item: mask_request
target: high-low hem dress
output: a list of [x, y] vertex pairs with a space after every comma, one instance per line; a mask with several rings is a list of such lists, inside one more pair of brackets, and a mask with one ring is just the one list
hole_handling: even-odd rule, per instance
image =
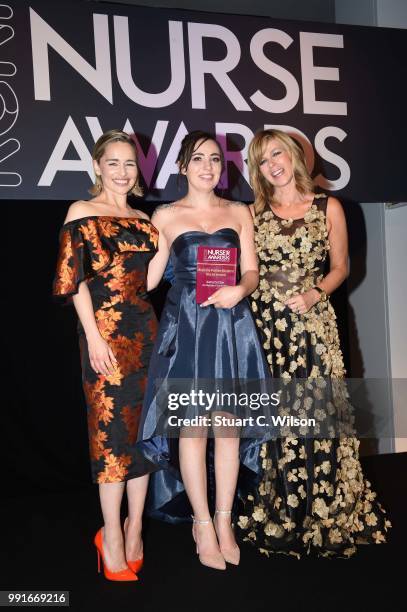
[[[171, 246], [170, 260], [173, 270], [173, 283], [168, 292], [150, 365], [138, 445], [147, 459], [156, 465], [156, 471], [152, 474], [146, 508], [151, 516], [173, 523], [190, 520], [191, 509], [187, 500], [180, 472], [178, 456], [178, 439], [164, 436], [159, 429], [160, 416], [164, 413], [157, 399], [160, 381], [167, 383], [171, 379], [218, 381], [246, 380], [259, 381], [270, 380], [270, 373], [262, 349], [255, 323], [247, 299], [241, 301], [231, 309], [216, 308], [212, 305], [201, 308], [196, 302], [196, 266], [198, 246], [237, 248], [240, 253], [240, 243], [238, 233], [233, 228], [222, 228], [211, 234], [201, 231], [187, 231], [177, 237]], [[263, 428], [254, 427], [242, 428], [240, 445], [241, 475], [239, 489], [243, 490], [259, 469], [259, 454], [261, 442], [267, 438]], [[214, 497], [213, 439], [208, 439], [208, 487], [211, 506]]]

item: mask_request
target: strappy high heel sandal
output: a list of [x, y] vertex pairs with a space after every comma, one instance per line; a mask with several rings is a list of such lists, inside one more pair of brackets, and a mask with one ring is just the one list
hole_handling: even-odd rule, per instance
[[192, 533], [193, 538], [196, 544], [196, 551], [199, 557], [200, 562], [204, 565], [211, 568], [221, 570], [226, 570], [226, 565], [225, 560], [220, 550], [219, 552], [202, 554], [199, 550], [199, 544], [196, 532], [195, 531], [195, 525], [213, 525], [212, 520], [210, 519], [204, 520], [200, 520], [196, 519], [193, 515], [191, 515], [193, 520]]
[[[226, 562], [235, 565], [239, 565], [240, 559], [240, 549], [237, 544], [231, 548], [227, 548], [220, 546], [221, 552]], [[219, 536], [218, 531], [216, 527], [216, 516], [221, 515], [229, 515], [231, 519], [231, 510], [225, 511], [227, 510], [215, 510], [214, 521], [214, 526], [216, 534], [219, 541]], [[233, 531], [233, 524], [232, 526], [231, 526]]]

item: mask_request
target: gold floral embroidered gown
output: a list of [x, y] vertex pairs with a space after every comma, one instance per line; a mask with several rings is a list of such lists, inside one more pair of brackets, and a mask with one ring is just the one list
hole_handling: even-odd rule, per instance
[[121, 482], [150, 472], [148, 463], [136, 448], [136, 442], [149, 361], [157, 329], [156, 317], [146, 292], [146, 277], [148, 263], [157, 250], [158, 232], [150, 222], [144, 219], [103, 216], [89, 216], [64, 224], [60, 234], [60, 247], [53, 292], [55, 296], [69, 298], [76, 293], [81, 282], [86, 281], [90, 292], [96, 321], [101, 335], [110, 346], [118, 362], [114, 374], [107, 376], [97, 374], [90, 365], [87, 342], [82, 325], [78, 320], [83, 385], [86, 399], [91, 463], [93, 481], [97, 483]]
[[[318, 303], [303, 315], [296, 314], [283, 304], [293, 294], [307, 291], [321, 280], [329, 247], [326, 219], [327, 196], [316, 196], [310, 210], [302, 220], [283, 220], [268, 209], [255, 218], [255, 237], [260, 269], [260, 285], [252, 295], [251, 304], [262, 339], [263, 346], [274, 378], [289, 389], [282, 397], [283, 411], [291, 392], [290, 411], [300, 417], [316, 417], [317, 428], [313, 431], [322, 433], [314, 437], [290, 430], [283, 436], [261, 446], [262, 476], [252, 495], [248, 496], [238, 523], [244, 539], [254, 544], [264, 553], [275, 551], [300, 556], [311, 551], [323, 556], [339, 555], [349, 558], [356, 550], [356, 543], [385, 542], [385, 533], [390, 526], [368, 482], [364, 478], [358, 456], [359, 441], [354, 437], [352, 408], [349, 403], [344, 378], [345, 373], [334, 311], [329, 301]], [[341, 418], [335, 421], [341, 429], [324, 428], [324, 419], [341, 411]]]

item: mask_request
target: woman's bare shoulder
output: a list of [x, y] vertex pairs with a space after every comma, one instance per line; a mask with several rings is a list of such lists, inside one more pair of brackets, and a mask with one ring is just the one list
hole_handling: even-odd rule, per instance
[[65, 223], [77, 220], [86, 217], [95, 215], [95, 209], [92, 203], [88, 201], [83, 200], [79, 200], [72, 203], [69, 208], [65, 219]]
[[156, 225], [171, 223], [173, 223], [177, 215], [178, 208], [177, 207], [177, 202], [172, 202], [168, 203], [164, 203], [157, 206], [151, 216], [151, 221]]
[[164, 203], [159, 205], [155, 208], [151, 218], [153, 219], [156, 216], [167, 216], [174, 215], [177, 209], [177, 202], [170, 202], [168, 203]]
[[239, 201], [229, 201], [225, 200], [233, 213], [235, 215], [242, 220], [252, 219], [252, 214], [249, 205], [243, 202]]
[[246, 208], [247, 208], [248, 205], [245, 202], [228, 200], [223, 200], [224, 203], [232, 207], [235, 207], [239, 209]]
[[329, 220], [335, 222], [335, 221], [345, 219], [345, 215], [343, 207], [340, 201], [336, 198], [330, 195], [327, 200], [327, 216]]

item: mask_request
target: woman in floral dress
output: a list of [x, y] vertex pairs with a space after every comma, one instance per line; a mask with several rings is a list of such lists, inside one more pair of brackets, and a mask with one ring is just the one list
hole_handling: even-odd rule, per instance
[[[260, 268], [260, 282], [251, 303], [272, 374], [281, 389], [281, 414], [314, 418], [315, 428], [287, 429], [279, 439], [263, 444], [261, 452], [263, 473], [257, 489], [246, 499], [244, 511], [238, 520], [244, 539], [253, 543], [265, 554], [275, 551], [296, 555], [313, 551], [324, 556], [338, 555], [348, 557], [355, 553], [357, 543], [383, 542], [390, 524], [362, 472], [358, 452], [359, 442], [354, 434], [353, 415], [344, 380], [345, 373], [335, 315], [328, 296], [347, 278], [348, 255], [346, 223], [341, 205], [337, 199], [314, 193], [313, 183], [307, 171], [303, 151], [290, 136], [276, 129], [257, 133], [249, 147], [249, 170], [255, 197], [253, 209], [256, 245]], [[324, 273], [329, 250], [329, 272]]]

